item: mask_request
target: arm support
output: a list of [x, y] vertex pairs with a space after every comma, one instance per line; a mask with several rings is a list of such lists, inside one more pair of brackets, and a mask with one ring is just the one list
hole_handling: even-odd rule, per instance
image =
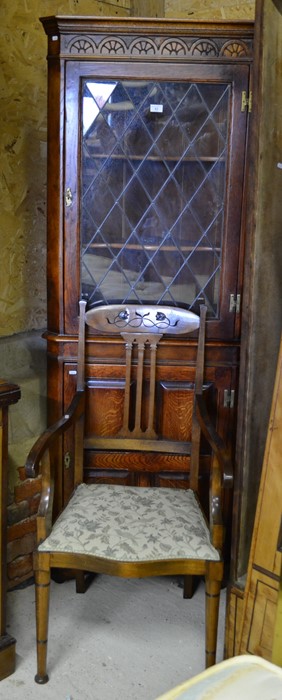
[[63, 433], [75, 423], [80, 418], [84, 411], [84, 392], [82, 391], [76, 393], [67, 411], [64, 416], [46, 430], [37, 440], [31, 450], [27, 458], [25, 466], [26, 476], [30, 478], [34, 478], [38, 475], [40, 462], [44, 454], [51, 446], [59, 435]]
[[28, 455], [25, 467], [27, 477], [34, 478], [40, 471], [42, 475], [42, 488], [37, 520], [37, 539], [38, 543], [45, 539], [51, 529], [53, 503], [54, 481], [52, 463], [51, 449], [57, 438], [61, 435], [73, 425], [77, 425], [79, 419], [83, 416], [85, 400], [83, 390], [76, 393], [65, 415], [58, 421], [47, 429], [38, 439]]
[[224, 530], [222, 514], [222, 491], [223, 487], [231, 488], [233, 484], [233, 473], [230, 455], [226, 445], [216, 431], [209, 417], [204, 398], [202, 394], [197, 393], [195, 399], [195, 404], [196, 416], [202, 432], [211, 447], [213, 452], [211, 464], [209, 505], [210, 513], [210, 527], [211, 539], [214, 546], [220, 550], [222, 550], [224, 535]]
[[221, 437], [217, 433], [209, 417], [205, 400], [202, 394], [196, 394], [195, 401], [196, 399], [196, 416], [203, 434], [210, 445], [217, 459], [222, 471], [223, 486], [231, 488], [233, 485], [233, 470], [229, 451]]

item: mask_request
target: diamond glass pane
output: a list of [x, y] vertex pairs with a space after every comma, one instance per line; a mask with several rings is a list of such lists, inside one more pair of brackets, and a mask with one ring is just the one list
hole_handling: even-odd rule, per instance
[[165, 303], [197, 309], [199, 303], [207, 303], [210, 317], [218, 317], [228, 142], [228, 129], [230, 85], [180, 82], [84, 79], [82, 84], [81, 183], [81, 291], [91, 305], [102, 303], [137, 302]]

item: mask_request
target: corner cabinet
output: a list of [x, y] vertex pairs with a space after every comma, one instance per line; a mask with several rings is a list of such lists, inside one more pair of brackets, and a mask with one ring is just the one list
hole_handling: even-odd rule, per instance
[[[240, 349], [240, 302], [243, 284], [244, 230], [244, 187], [252, 57], [253, 27], [251, 23], [201, 23], [176, 20], [123, 19], [78, 17], [49, 17], [41, 19], [48, 38], [48, 333], [48, 388], [50, 421], [56, 419], [72, 397], [75, 387], [78, 317], [78, 299], [85, 297], [90, 306], [111, 303], [163, 303], [197, 310], [202, 302], [208, 306], [206, 369], [206, 379], [214, 388], [210, 401], [219, 433], [234, 444], [236, 425], [236, 402]], [[97, 334], [88, 338], [88, 382], [92, 389], [92, 420], [98, 433], [115, 432], [120, 418], [124, 365], [121, 345]], [[195, 340], [176, 341], [163, 338], [157, 377], [160, 385], [160, 413], [163, 417], [163, 434], [189, 430], [189, 383], [193, 382], [195, 363]], [[134, 457], [122, 471], [112, 455], [101, 465], [98, 458], [86, 465], [85, 479], [130, 483], [188, 486], [190, 465], [182, 458], [150, 466], [150, 472], [134, 473]], [[73, 480], [72, 435], [66, 435], [58, 458], [57, 478], [61, 503], [69, 497]], [[173, 419], [174, 400], [183, 402], [183, 426], [175, 426]], [[209, 455], [203, 444], [202, 471], [203, 492], [209, 473]], [[170, 367], [170, 381], [165, 387], [161, 380], [163, 364]], [[179, 381], [187, 383], [187, 392], [179, 389]], [[226, 503], [226, 519], [230, 517], [231, 503]]]

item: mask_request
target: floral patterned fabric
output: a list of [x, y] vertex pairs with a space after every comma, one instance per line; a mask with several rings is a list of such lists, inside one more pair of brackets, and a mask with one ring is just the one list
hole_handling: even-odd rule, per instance
[[39, 551], [50, 551], [73, 552], [126, 562], [160, 560], [183, 558], [218, 560], [220, 555], [210, 542], [209, 532], [194, 494], [191, 490], [160, 488], [151, 488], [93, 484], [89, 485], [81, 484], [76, 490], [66, 508], [54, 525], [51, 534], [39, 547]]

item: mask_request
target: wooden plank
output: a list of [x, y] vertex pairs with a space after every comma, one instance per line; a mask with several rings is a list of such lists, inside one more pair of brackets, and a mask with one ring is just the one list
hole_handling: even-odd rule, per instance
[[236, 455], [237, 479], [235, 486], [234, 509], [238, 514], [233, 524], [234, 571], [231, 580], [237, 580], [246, 574], [248, 562], [268, 423], [282, 326], [282, 307], [281, 303], [282, 289], [282, 252], [281, 241], [282, 219], [281, 196], [281, 170], [278, 166], [282, 149], [282, 130], [277, 125], [281, 123], [282, 103], [281, 78], [282, 46], [282, 9], [278, 10], [278, 3], [257, 0], [255, 30], [255, 58], [253, 76], [253, 111], [250, 117], [250, 147], [248, 157], [247, 213], [245, 227], [249, 234], [246, 238], [245, 261], [244, 301], [242, 312], [242, 336]]
[[228, 621], [228, 624], [226, 628], [225, 641], [225, 658], [230, 658], [239, 654], [239, 645], [238, 632], [241, 628], [242, 619], [243, 603], [244, 591], [234, 586], [232, 586], [228, 592], [228, 605], [226, 617]]
[[239, 648], [241, 653], [257, 654], [266, 659], [271, 660], [275, 624], [279, 582], [281, 569], [281, 553], [277, 551], [280, 530], [282, 503], [281, 458], [282, 444], [282, 342], [281, 340], [269, 425], [254, 527], [244, 600], [241, 635]]
[[[272, 651], [272, 662], [278, 666], [282, 666], [282, 563], [281, 565], [279, 590], [277, 604], [276, 619], [275, 623], [273, 644]], [[280, 532], [279, 536], [278, 551], [282, 553], [282, 517], [281, 519]]]
[[253, 19], [255, 12], [255, 0], [223, 0], [198, 0], [165, 0], [165, 17], [176, 17], [185, 19], [200, 20], [225, 20], [248, 19]]
[[280, 587], [279, 589], [277, 606], [275, 627], [274, 632], [272, 652], [272, 662], [277, 665], [282, 666], [282, 569], [281, 571], [281, 576]]

